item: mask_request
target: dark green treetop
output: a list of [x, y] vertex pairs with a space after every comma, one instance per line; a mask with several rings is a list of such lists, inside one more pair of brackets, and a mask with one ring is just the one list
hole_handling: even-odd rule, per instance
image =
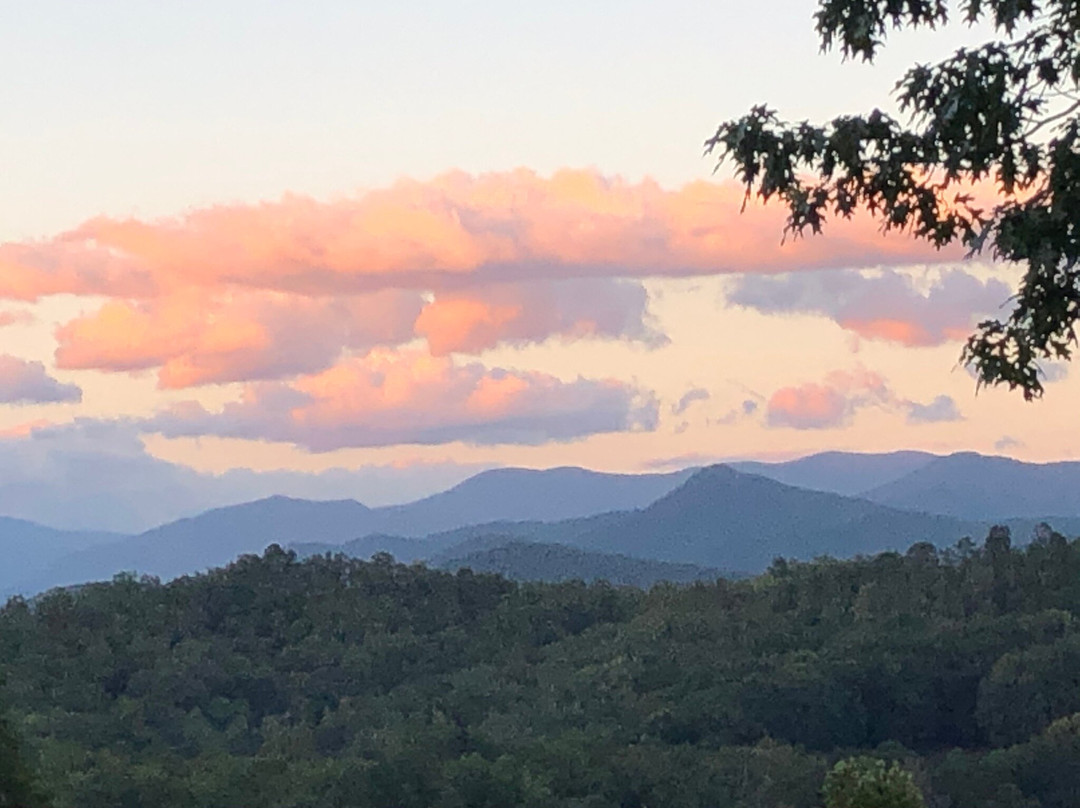
[[[723, 123], [705, 145], [706, 151], [734, 164], [737, 177], [765, 201], [777, 196], [789, 209], [786, 234], [820, 233], [829, 216], [851, 217], [860, 206], [880, 219], [883, 230], [905, 231], [938, 247], [958, 242], [972, 255], [986, 252], [997, 261], [1018, 263], [1025, 271], [1013, 309], [1005, 318], [981, 322], [963, 350], [963, 360], [976, 369], [980, 384], [1018, 387], [1028, 400], [1042, 395], [1039, 360], [1069, 358], [1076, 344], [1075, 328], [1080, 306], [1080, 0], [961, 0], [959, 10], [945, 0], [820, 0], [815, 23], [824, 50], [839, 49], [844, 57], [872, 62], [891, 30], [909, 26], [935, 29], [948, 23], [956, 10], [967, 24], [989, 23], [998, 39], [959, 51], [936, 65], [915, 65], [896, 83], [895, 94], [903, 121], [877, 109], [865, 115], [843, 116], [822, 125], [783, 122], [774, 110], [759, 105], [742, 118]], [[969, 191], [978, 183], [995, 183], [997, 194], [993, 207], [981, 207]]]

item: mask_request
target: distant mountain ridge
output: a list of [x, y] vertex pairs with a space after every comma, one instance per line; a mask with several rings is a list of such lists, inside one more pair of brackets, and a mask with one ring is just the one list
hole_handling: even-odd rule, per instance
[[940, 545], [951, 544], [972, 531], [972, 525], [952, 518], [900, 511], [860, 499], [786, 485], [762, 476], [743, 473], [723, 465], [704, 468], [677, 489], [619, 523], [603, 525], [584, 534], [575, 543], [585, 548], [673, 562], [700, 564], [747, 573], [761, 571], [777, 556], [806, 559], [822, 555], [845, 557], [907, 547], [921, 540]]
[[882, 454], [826, 452], [786, 462], [768, 463], [751, 461], [729, 464], [738, 470], [761, 475], [790, 485], [858, 497], [900, 509], [936, 514], [981, 522], [1080, 516], [1080, 461], [1029, 463], [1005, 457], [966, 452], [938, 455], [923, 452], [902, 451]]
[[1004, 457], [985, 456], [973, 453], [958, 453], [937, 458], [899, 478], [866, 491], [863, 495], [872, 501], [908, 510], [919, 510], [970, 519], [1003, 519], [1011, 517], [1037, 518], [1080, 515], [1080, 462], [1062, 462], [1043, 464], [1028, 463]]
[[736, 470], [761, 475], [789, 485], [851, 496], [861, 496], [870, 490], [898, 480], [940, 458], [936, 455], [918, 451], [901, 451], [879, 454], [830, 451], [782, 462], [740, 461], [727, 464]]
[[369, 508], [354, 500], [314, 501], [279, 496], [211, 510], [197, 516], [177, 520], [134, 536], [113, 537], [109, 543], [87, 541], [83, 548], [62, 555], [43, 567], [30, 570], [0, 568], [0, 595], [9, 591], [34, 591], [51, 586], [111, 578], [116, 572], [130, 570], [167, 578], [225, 564], [242, 553], [259, 553], [271, 543], [315, 542], [336, 545], [373, 534], [409, 538], [462, 528], [472, 523], [491, 521], [491, 516], [511, 520], [559, 521], [592, 513], [644, 506], [682, 483], [693, 471], [638, 475], [612, 474], [565, 467], [547, 470], [501, 469], [483, 472], [446, 491], [406, 505]]
[[[608, 474], [567, 467], [546, 470], [504, 469], [483, 472], [446, 491], [405, 505], [369, 508], [353, 500], [316, 501], [276, 497], [216, 509], [133, 536], [58, 531], [18, 520], [0, 518], [0, 595], [107, 578], [127, 569], [168, 578], [224, 564], [243, 553], [258, 553], [271, 543], [295, 545], [305, 552], [344, 552], [365, 557], [384, 549], [401, 559], [441, 563], [449, 552], [489, 552], [513, 542], [562, 544], [582, 551], [745, 572], [761, 569], [776, 555], [804, 557], [825, 553], [840, 556], [902, 548], [919, 539], [950, 544], [964, 534], [980, 539], [991, 522], [1008, 522], [1022, 541], [1042, 518], [1067, 533], [1080, 532], [1080, 463], [1033, 464], [967, 453], [943, 456], [911, 451], [874, 455], [830, 452], [784, 463], [742, 463], [662, 474], [632, 475]], [[849, 494], [860, 482], [872, 487], [857, 497]]]
[[575, 467], [560, 467], [544, 470], [509, 468], [481, 472], [446, 491], [408, 504], [373, 509], [373, 532], [412, 537], [424, 536], [478, 523], [502, 521], [557, 521], [611, 511], [622, 511], [643, 507], [681, 485], [695, 470], [690, 469], [662, 474], [616, 474], [597, 472]]
[[[553, 523], [524, 522], [480, 524], [432, 536], [420, 541], [371, 537], [348, 543], [339, 550], [363, 558], [382, 547], [407, 552], [406, 561], [426, 560], [438, 565], [446, 560], [476, 556], [489, 562], [493, 554], [512, 544], [555, 544], [602, 556], [618, 555], [641, 560], [706, 567], [741, 574], [760, 572], [777, 556], [807, 560], [824, 555], [843, 557], [905, 549], [916, 542], [927, 541], [940, 546], [951, 545], [963, 537], [985, 533], [986, 526], [949, 517], [902, 511], [861, 499], [789, 486], [766, 477], [740, 472], [721, 464], [699, 470], [677, 488], [640, 510], [608, 513]], [[301, 552], [334, 552], [334, 548], [307, 546]]]
[[107, 545], [122, 538], [122, 534], [95, 531], [91, 532], [67, 531], [46, 527], [30, 521], [7, 517], [0, 517], [0, 597], [4, 594], [4, 580], [27, 577], [72, 553]]

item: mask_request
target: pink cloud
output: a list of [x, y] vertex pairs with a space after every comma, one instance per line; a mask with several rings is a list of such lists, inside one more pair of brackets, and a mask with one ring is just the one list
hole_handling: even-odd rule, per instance
[[810, 383], [795, 387], [787, 387], [776, 391], [769, 400], [767, 407], [767, 421], [770, 426], [784, 426], [799, 429], [813, 429], [834, 427], [842, 424], [850, 415], [851, 405], [847, 396], [842, 392], [834, 388], [814, 383]]
[[426, 306], [416, 322], [416, 334], [426, 338], [432, 354], [443, 355], [453, 352], [476, 353], [503, 343], [539, 342], [556, 335], [568, 340], [591, 337], [639, 340], [656, 346], [666, 339], [647, 325], [648, 295], [639, 282], [595, 278], [554, 282], [536, 282], [490, 285], [439, 293], [433, 302]]
[[670, 191], [649, 180], [634, 184], [588, 171], [563, 170], [547, 178], [520, 170], [473, 176], [456, 171], [427, 182], [406, 181], [350, 199], [325, 203], [294, 195], [272, 203], [210, 207], [166, 221], [95, 219], [49, 241], [0, 246], [0, 297], [31, 299], [58, 293], [143, 298], [172, 294], [177, 288], [234, 286], [318, 295], [367, 292], [387, 288], [439, 289], [479, 283], [599, 276], [626, 277], [780, 271], [901, 264], [950, 258], [902, 235], [881, 236], [877, 224], [865, 216], [832, 225], [826, 237], [781, 242], [782, 208], [751, 206], [741, 215], [742, 189], [737, 183], [695, 182]]
[[581, 379], [568, 383], [546, 374], [489, 369], [478, 364], [456, 365], [449, 359], [415, 351], [398, 352], [379, 349], [362, 358], [348, 359], [323, 372], [286, 383], [259, 382], [247, 386], [240, 400], [213, 414], [194, 402], [173, 408], [146, 422], [146, 428], [169, 436], [208, 435], [290, 442], [317, 452], [349, 447], [442, 443], [460, 441], [478, 444], [534, 444], [555, 440], [572, 440], [596, 433], [656, 428], [659, 408], [653, 396], [618, 381]]
[[728, 296], [729, 302], [767, 313], [795, 313], [816, 314], [833, 320], [842, 328], [866, 339], [894, 342], [911, 347], [933, 346], [966, 338], [977, 321], [1000, 311], [1012, 293], [1008, 285], [998, 279], [980, 280], [961, 269], [948, 269], [924, 290], [919, 289], [913, 277], [890, 270], [871, 276], [850, 272], [794, 273], [768, 277], [745, 276], [737, 280]]
[[823, 429], [843, 426], [850, 421], [857, 409], [870, 404], [892, 404], [894, 397], [885, 381], [878, 373], [861, 369], [852, 371], [834, 371], [827, 376], [823, 383], [806, 383], [802, 385], [782, 388], [774, 392], [767, 402], [765, 413], [766, 422], [769, 427], [785, 427], [797, 429]]
[[82, 392], [78, 386], [62, 383], [49, 375], [41, 362], [29, 361], [8, 355], [0, 355], [0, 404], [30, 404], [72, 402], [81, 402]]
[[922, 424], [955, 421], [963, 418], [954, 399], [947, 395], [939, 395], [926, 404], [897, 396], [880, 374], [861, 368], [847, 371], [833, 371], [820, 383], [810, 383], [782, 388], [774, 392], [766, 404], [765, 421], [767, 426], [800, 429], [828, 429], [847, 426], [859, 410], [871, 406], [904, 413], [909, 424]]

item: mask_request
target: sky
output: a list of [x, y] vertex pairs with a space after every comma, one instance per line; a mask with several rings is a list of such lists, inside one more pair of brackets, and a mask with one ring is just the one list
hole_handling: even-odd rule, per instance
[[741, 213], [742, 191], [701, 149], [718, 124], [766, 101], [794, 120], [891, 107], [889, 90], [908, 65], [941, 57], [984, 33], [963, 28], [896, 36], [874, 66], [819, 53], [809, 0], [503, 4], [499, 2], [84, 3], [6, 3], [0, 34], [0, 178], [0, 513], [71, 527], [134, 530], [205, 507], [277, 492], [322, 498], [352, 496], [370, 504], [406, 501], [493, 466], [576, 466], [637, 473], [736, 458], [782, 459], [818, 451], [971, 450], [1041, 461], [1080, 457], [1071, 412], [1078, 384], [1066, 365], [1047, 366], [1047, 396], [1034, 405], [1001, 390], [980, 390], [956, 361], [973, 323], [1006, 307], [1017, 272], [881, 233], [868, 217], [829, 226], [824, 237], [781, 243], [782, 211], [752, 203]]

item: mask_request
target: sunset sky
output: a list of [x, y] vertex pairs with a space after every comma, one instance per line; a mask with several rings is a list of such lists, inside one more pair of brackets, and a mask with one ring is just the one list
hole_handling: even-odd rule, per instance
[[[353, 496], [371, 504], [412, 499], [486, 467], [575, 465], [618, 471], [663, 470], [722, 459], [791, 457], [822, 450], [972, 450], [1042, 461], [1080, 457], [1074, 412], [1079, 383], [1064, 365], [1047, 367], [1047, 397], [1032, 405], [1005, 391], [980, 391], [957, 358], [975, 321], [1000, 311], [1015, 287], [1016, 272], [880, 232], [867, 217], [829, 227], [824, 237], [781, 244], [782, 210], [752, 204], [740, 215], [742, 191], [701, 149], [718, 123], [766, 100], [790, 118], [824, 118], [888, 104], [888, 91], [907, 65], [943, 56], [978, 30], [899, 36], [875, 67], [818, 53], [810, 0], [549, 3], [81, 3], [45, 1], [10, 7], [0, 28], [0, 178], [0, 439], [10, 462], [0, 472], [0, 512], [40, 519], [66, 489], [87, 494], [51, 521], [130, 530], [205, 505], [278, 491], [313, 496]], [[154, 500], [113, 512], [119, 491]], [[114, 492], [113, 500], [91, 500], [98, 487]]]

